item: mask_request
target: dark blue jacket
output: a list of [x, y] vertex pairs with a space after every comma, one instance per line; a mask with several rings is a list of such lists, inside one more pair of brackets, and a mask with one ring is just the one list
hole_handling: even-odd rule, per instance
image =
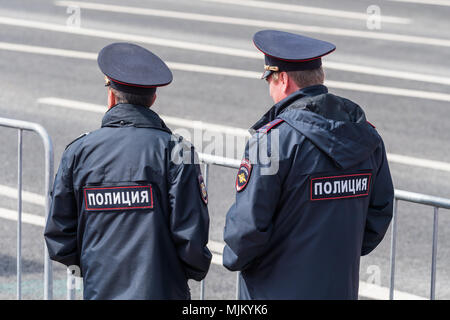
[[199, 165], [180, 161], [172, 161], [175, 154], [193, 159], [195, 152], [191, 145], [174, 136], [157, 114], [148, 108], [126, 104], [119, 104], [110, 109], [104, 116], [101, 128], [73, 142], [64, 152], [54, 184], [50, 215], [45, 230], [45, 237], [51, 259], [69, 266], [74, 265], [80, 266], [83, 277], [84, 299], [190, 299], [190, 291], [187, 283], [188, 279], [202, 280], [210, 267], [211, 254], [206, 246], [208, 240], [209, 218]]
[[[383, 142], [375, 129], [367, 121], [361, 108], [349, 100], [330, 94], [325, 86], [317, 85], [300, 90], [275, 105], [253, 128], [259, 131], [249, 140], [244, 157], [250, 160], [251, 168], [245, 160], [239, 172], [242, 176], [236, 183], [238, 188], [243, 188], [236, 195], [236, 201], [227, 214], [224, 235], [226, 244], [223, 255], [223, 265], [231, 271], [241, 270], [241, 299], [357, 299], [358, 293], [360, 256], [370, 253], [382, 240], [391, 220], [394, 192]], [[269, 154], [273, 160], [269, 162], [251, 156], [251, 149], [258, 149], [259, 155]], [[269, 167], [277, 168], [276, 174], [266, 174]], [[279, 135], [278, 147], [273, 136]]]

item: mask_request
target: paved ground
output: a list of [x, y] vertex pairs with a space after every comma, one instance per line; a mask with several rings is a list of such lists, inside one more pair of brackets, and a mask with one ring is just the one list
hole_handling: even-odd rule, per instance
[[[130, 41], [142, 44], [173, 65], [175, 81], [169, 87], [160, 89], [155, 111], [166, 116], [247, 129], [272, 105], [265, 82], [256, 79], [264, 64], [250, 40], [256, 31], [267, 28], [278, 28], [321, 38], [337, 44], [337, 51], [325, 59], [326, 72], [331, 92], [345, 96], [360, 104], [366, 111], [369, 121], [375, 125], [383, 137], [392, 160], [390, 164], [396, 188], [450, 198], [450, 121], [448, 116], [450, 75], [450, 39], [448, 18], [450, 6], [390, 1], [311, 0], [305, 1], [278, 1], [278, 8], [270, 8], [270, 2], [211, 0], [118, 1], [94, 0], [98, 4], [127, 5], [116, 13], [87, 1], [77, 4], [81, 9], [81, 28], [65, 26], [74, 13], [67, 13], [69, 3], [46, 0], [0, 0], [0, 116], [37, 122], [46, 128], [53, 139], [56, 166], [66, 145], [79, 134], [97, 129], [102, 117], [101, 113], [66, 108], [60, 103], [43, 103], [41, 98], [57, 98], [105, 106], [106, 92], [103, 86], [103, 76], [96, 66], [95, 55], [103, 46], [115, 41]], [[396, 289], [420, 296], [429, 295], [432, 228], [432, 208], [401, 203], [399, 209], [399, 229]], [[235, 169], [212, 168], [210, 178], [211, 241], [221, 242], [225, 215], [234, 198]], [[25, 223], [23, 244], [24, 298], [42, 298], [42, 227]], [[15, 298], [15, 221], [0, 219], [0, 298], [11, 299]], [[6, 194], [5, 187], [15, 187], [17, 179], [16, 169], [16, 133], [9, 129], [1, 129], [0, 142], [3, 147], [0, 157], [0, 208], [12, 210], [16, 209], [16, 200]], [[43, 195], [43, 147], [36, 135], [24, 133], [24, 183], [26, 191]], [[447, 210], [440, 214], [437, 299], [449, 299], [450, 221]], [[235, 275], [214, 264], [206, 281], [206, 298], [233, 299]], [[379, 266], [382, 286], [389, 285], [389, 235], [370, 256], [362, 258], [361, 280], [368, 281], [371, 265]], [[381, 29], [369, 30], [364, 16], [369, 6], [374, 4], [381, 10]], [[64, 299], [65, 269], [55, 264], [55, 297]], [[24, 212], [44, 216], [42, 205], [24, 201]], [[298, 5], [332, 10], [304, 13]], [[228, 145], [234, 158], [241, 158], [242, 148]], [[197, 298], [199, 283], [192, 283], [192, 295]], [[133, 14], [130, 7], [153, 9]], [[400, 164], [398, 155], [410, 157]], [[186, 64], [195, 65], [192, 71], [186, 71]], [[349, 69], [345, 64], [352, 64], [357, 69]], [[348, 12], [361, 14], [355, 18]], [[204, 67], [219, 67], [224, 69], [218, 70]]]

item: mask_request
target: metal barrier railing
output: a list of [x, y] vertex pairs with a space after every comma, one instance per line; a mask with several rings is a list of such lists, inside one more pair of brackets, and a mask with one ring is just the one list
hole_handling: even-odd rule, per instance
[[[209, 168], [211, 165], [215, 165], [229, 168], [238, 169], [240, 165], [240, 161], [235, 159], [225, 158], [208, 154], [199, 153], [199, 159], [204, 165], [204, 175], [203, 173], [206, 188], [208, 188], [208, 184]], [[240, 289], [240, 272], [237, 272], [236, 283], [236, 291], [235, 295], [237, 300], [239, 299]], [[200, 300], [204, 300], [205, 296], [205, 280], [201, 280], [200, 296]]]
[[450, 199], [443, 198], [399, 190], [395, 190], [394, 211], [391, 232], [391, 246], [390, 269], [390, 287], [389, 300], [394, 300], [395, 261], [397, 230], [397, 217], [398, 201], [403, 201], [421, 204], [434, 207], [433, 235], [432, 250], [431, 275], [430, 296], [430, 300], [435, 300], [436, 267], [438, 236], [438, 212], [439, 208], [450, 209]]
[[[53, 158], [53, 148], [51, 140], [46, 130], [40, 125], [35, 123], [4, 118], [0, 118], [0, 126], [16, 129], [18, 130], [18, 207], [17, 230], [17, 299], [21, 299], [22, 295], [21, 286], [22, 268], [21, 261], [22, 219], [22, 139], [23, 130], [37, 133], [43, 141], [45, 152], [45, 220], [47, 220], [50, 206], [50, 189], [52, 185], [52, 178], [54, 169]], [[390, 292], [389, 297], [392, 301], [394, 297], [395, 263], [396, 244], [397, 234], [397, 217], [398, 201], [404, 201], [426, 205], [434, 207], [433, 239], [432, 252], [430, 299], [435, 299], [436, 266], [438, 234], [438, 212], [439, 208], [450, 209], [450, 199], [441, 198], [399, 190], [395, 190], [394, 211], [391, 233], [390, 284]], [[238, 169], [240, 165], [240, 161], [235, 159], [230, 159], [212, 155], [199, 153], [199, 159], [204, 165], [204, 173], [205, 185], [208, 186], [209, 170], [211, 165], [224, 167]], [[53, 290], [52, 267], [46, 246], [44, 252], [45, 257], [44, 264], [44, 299], [48, 300], [53, 298]], [[67, 299], [75, 299], [75, 294], [74, 287], [68, 285], [67, 294]], [[205, 297], [205, 280], [202, 280], [200, 288], [200, 298], [202, 301]], [[239, 299], [239, 288], [240, 274], [238, 271], [236, 282], [236, 299]], [[68, 283], [73, 283], [72, 273], [68, 270]]]
[[[431, 196], [400, 190], [395, 190], [394, 209], [391, 231], [391, 243], [390, 266], [390, 276], [389, 299], [393, 301], [394, 295], [395, 265], [395, 260], [397, 233], [397, 217], [398, 201], [403, 201], [421, 204], [434, 207], [433, 239], [432, 252], [431, 278], [430, 299], [435, 300], [436, 265], [438, 234], [438, 208], [450, 209], [450, 199]], [[240, 165], [240, 161], [239, 160], [220, 157], [207, 154], [198, 153], [200, 161], [204, 163], [204, 180], [208, 182], [209, 166], [214, 165], [230, 168], [238, 169]], [[239, 293], [239, 272], [238, 274], [236, 284], [236, 299], [238, 299]], [[200, 299], [204, 300], [204, 281], [203, 279]]]
[[[23, 121], [4, 118], [0, 118], [0, 126], [16, 129], [18, 130], [18, 205], [17, 228], [17, 298], [19, 301], [22, 297], [22, 265], [21, 261], [22, 257], [22, 253], [21, 249], [22, 245], [22, 159], [23, 131], [31, 131], [37, 133], [43, 142], [45, 151], [45, 222], [47, 219], [50, 206], [50, 189], [52, 185], [53, 169], [53, 147], [52, 142], [46, 130], [40, 125], [35, 123]], [[53, 289], [52, 266], [45, 243], [44, 241], [44, 299], [49, 300], [53, 299]]]

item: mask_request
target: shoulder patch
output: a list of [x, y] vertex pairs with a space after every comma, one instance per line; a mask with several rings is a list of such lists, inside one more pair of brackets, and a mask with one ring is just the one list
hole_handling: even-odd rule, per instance
[[285, 121], [282, 119], [276, 119], [266, 124], [257, 131], [260, 133], [266, 133], [276, 126]]
[[208, 197], [206, 185], [204, 181], [203, 177], [200, 173], [198, 176], [199, 188], [201, 197], [203, 201], [207, 206], [208, 203]]
[[75, 142], [84, 137], [88, 135], [90, 132], [88, 132], [83, 134], [82, 134], [67, 145], [65, 149], [69, 148], [70, 144], [71, 145]]
[[248, 159], [243, 159], [240, 166], [239, 170], [237, 174], [236, 183], [236, 188], [237, 192], [244, 190], [250, 178], [252, 169], [252, 165]]

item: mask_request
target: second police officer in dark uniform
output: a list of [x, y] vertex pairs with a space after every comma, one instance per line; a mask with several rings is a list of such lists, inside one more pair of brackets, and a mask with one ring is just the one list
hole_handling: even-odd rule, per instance
[[198, 164], [193, 164], [195, 153], [192, 147], [180, 138], [175, 138], [159, 116], [149, 108], [155, 101], [157, 87], [168, 85], [172, 80], [172, 74], [164, 62], [151, 52], [139, 46], [127, 43], [115, 43], [106, 47], [99, 53], [98, 60], [99, 67], [106, 76], [110, 109], [105, 113], [101, 128], [79, 138], [66, 148], [54, 183], [51, 210], [45, 230], [45, 237], [51, 259], [69, 266], [79, 266], [83, 277], [85, 299], [190, 299], [188, 279], [202, 280], [210, 267], [211, 254], [207, 247], [209, 222], [206, 188]]
[[[360, 256], [370, 253], [382, 240], [391, 220], [394, 192], [383, 142], [376, 130], [367, 120], [362, 109], [350, 100], [331, 94], [323, 84], [324, 76], [321, 64], [321, 57], [335, 50], [335, 46], [327, 42], [285, 32], [266, 30], [254, 34], [254, 45], [265, 54], [265, 72], [263, 76], [269, 83], [270, 94], [276, 104], [252, 127], [256, 132], [249, 141], [236, 181], [236, 201], [227, 214], [224, 236], [226, 244], [223, 255], [223, 265], [232, 271], [241, 270], [240, 299], [358, 299]], [[264, 155], [270, 156], [270, 162], [264, 160]], [[276, 172], [270, 172], [269, 168], [276, 168]]]

